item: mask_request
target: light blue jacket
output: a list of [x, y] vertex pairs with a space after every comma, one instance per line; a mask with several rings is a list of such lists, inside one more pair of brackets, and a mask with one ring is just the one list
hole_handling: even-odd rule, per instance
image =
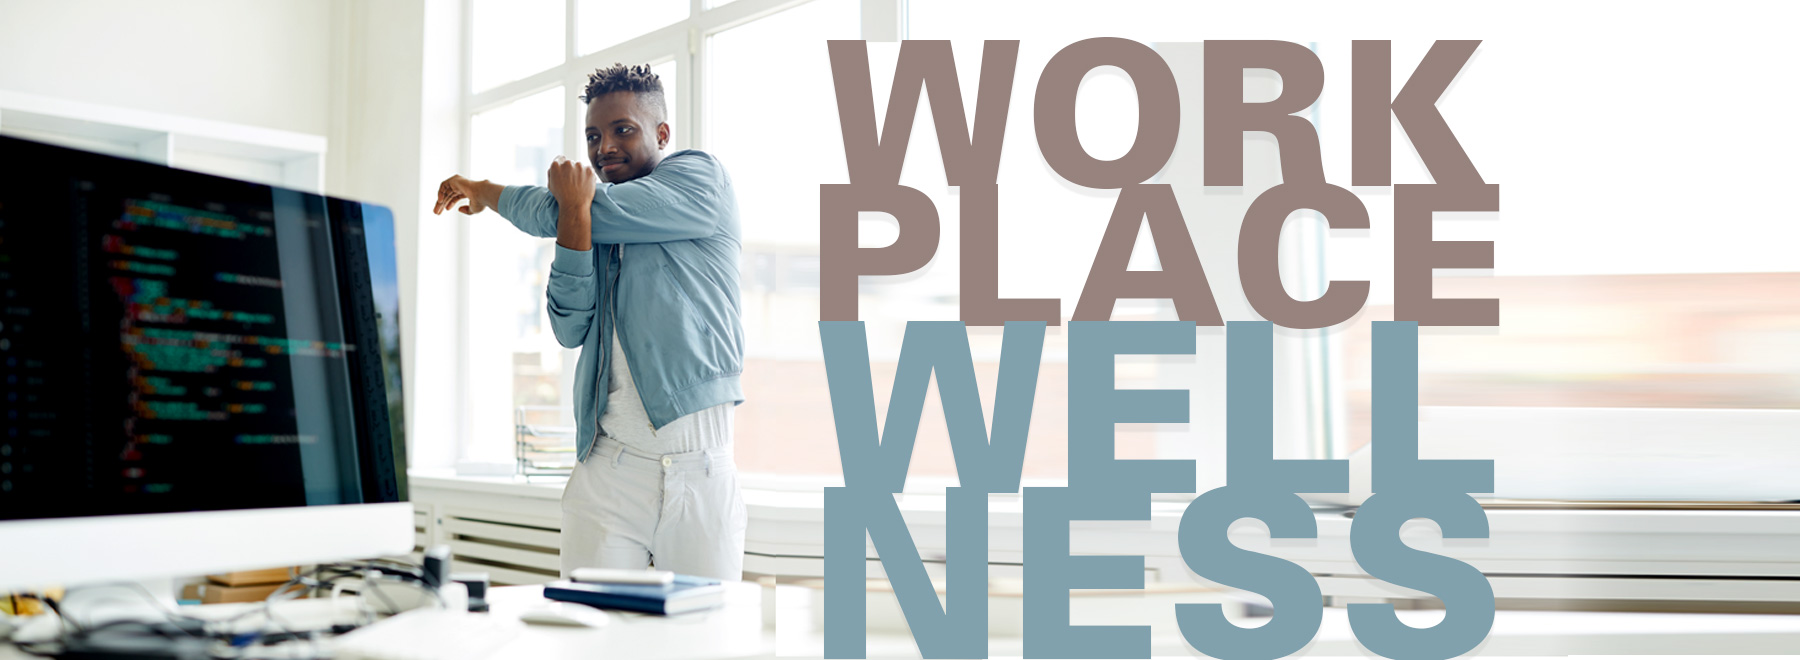
[[[548, 313], [554, 334], [563, 347], [581, 347], [574, 387], [579, 458], [586, 459], [598, 434], [597, 422], [605, 411], [612, 335], [616, 326], [628, 364], [653, 427], [659, 429], [685, 415], [717, 405], [744, 401], [740, 382], [744, 353], [739, 287], [740, 225], [735, 194], [729, 177], [715, 157], [696, 149], [669, 153], [650, 174], [622, 184], [599, 183], [591, 211], [593, 250], [579, 251], [557, 246], [547, 285]], [[536, 186], [506, 186], [495, 210], [524, 232], [539, 237], [556, 237], [559, 205], [548, 189]]]

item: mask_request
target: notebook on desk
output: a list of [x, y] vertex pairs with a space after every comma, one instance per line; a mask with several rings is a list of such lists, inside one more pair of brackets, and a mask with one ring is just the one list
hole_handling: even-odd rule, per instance
[[724, 604], [725, 587], [716, 580], [676, 574], [672, 583], [667, 585], [592, 583], [565, 581], [552, 582], [545, 586], [544, 596], [549, 599], [583, 604], [601, 608], [626, 610], [660, 614], [676, 614], [713, 608]]

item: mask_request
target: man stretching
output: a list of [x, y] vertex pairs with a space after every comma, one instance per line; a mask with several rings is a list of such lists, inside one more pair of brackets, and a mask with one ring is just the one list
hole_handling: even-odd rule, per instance
[[574, 387], [579, 461], [564, 491], [561, 560], [564, 577], [578, 567], [647, 568], [732, 580], [741, 578], [746, 516], [732, 453], [733, 406], [742, 402], [743, 333], [739, 299], [740, 225], [732, 182], [717, 159], [696, 149], [663, 154], [671, 138], [662, 84], [648, 66], [614, 66], [591, 73], [585, 92], [588, 164], [558, 158], [549, 171], [548, 187], [502, 185], [454, 176], [441, 184], [434, 214], [454, 207], [469, 215], [492, 207], [526, 234], [558, 239], [548, 284], [548, 313], [555, 336], [564, 347], [581, 347]]

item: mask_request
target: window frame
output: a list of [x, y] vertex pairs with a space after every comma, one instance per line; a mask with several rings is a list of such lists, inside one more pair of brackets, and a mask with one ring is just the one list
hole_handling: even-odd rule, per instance
[[[675, 103], [671, 109], [677, 128], [671, 150], [700, 147], [707, 143], [702, 91], [706, 88], [708, 37], [815, 0], [736, 0], [711, 8], [707, 0], [690, 0], [687, 18], [591, 53], [579, 53], [580, 0], [564, 0], [564, 59], [555, 66], [480, 90], [473, 86], [474, 35], [474, 0], [461, 0], [456, 154], [458, 171], [470, 172], [474, 116], [559, 86], [573, 93], [585, 86], [589, 72], [616, 62], [646, 63], [655, 66], [673, 62], [676, 68]], [[448, 455], [459, 468], [467, 461], [496, 453], [481, 446], [501, 440], [473, 437], [475, 394], [469, 366], [475, 350], [468, 325], [475, 320], [466, 265], [472, 247], [470, 223], [487, 219], [454, 218], [455, 281], [451, 284], [458, 309], [454, 345], [455, 436], [439, 440], [452, 444]], [[903, 0], [859, 0], [862, 38], [872, 41], [898, 41], [904, 32]], [[583, 121], [579, 104], [565, 104], [564, 147], [568, 153], [584, 153]], [[749, 476], [745, 485], [779, 487], [786, 478]], [[478, 465], [469, 474], [499, 467]]]
[[[577, 90], [591, 69], [618, 61], [661, 63], [674, 61], [677, 68], [677, 103], [673, 113], [680, 128], [675, 137], [675, 149], [707, 145], [703, 98], [707, 83], [708, 36], [815, 0], [738, 0], [710, 9], [704, 0], [690, 0], [690, 15], [686, 19], [590, 54], [579, 54], [577, 0], [565, 0], [565, 60], [557, 66], [478, 92], [472, 91], [473, 0], [462, 0], [458, 129], [457, 159], [459, 171], [468, 171], [473, 116], [556, 86]], [[1327, 329], [1276, 340], [1278, 351], [1288, 350], [1302, 364], [1284, 374], [1304, 373], [1302, 388], [1308, 393], [1306, 432], [1294, 438], [1276, 438], [1285, 448], [1302, 450], [1316, 458], [1346, 459], [1342, 388], [1330, 375], [1337, 336]], [[469, 218], [455, 217], [454, 299], [460, 307], [454, 340], [457, 418], [451, 425], [454, 436], [437, 441], [452, 443], [451, 458], [460, 459], [473, 442], [501, 442], [497, 439], [470, 438], [471, 387], [466, 360], [470, 356], [468, 286], [464, 264], [469, 255]], [[863, 39], [878, 42], [898, 41], [907, 35], [904, 0], [860, 0]], [[747, 474], [742, 484], [748, 489], [786, 491], [818, 489], [842, 478], [822, 475], [784, 476]], [[1305, 222], [1297, 245], [1302, 252], [1323, 259], [1327, 233]], [[564, 126], [567, 148], [580, 150], [582, 118], [577, 104], [566, 104]], [[1324, 284], [1323, 264], [1302, 258], [1298, 282], [1314, 292]], [[1593, 512], [1597, 519], [1626, 520], [1630, 512]], [[1173, 501], [1192, 499], [1193, 494], [1165, 494], [1155, 499]], [[942, 487], [947, 480], [937, 479], [921, 485], [925, 488]]]
[[[689, 17], [592, 53], [579, 54], [580, 0], [564, 0], [564, 61], [558, 65], [477, 92], [472, 85], [475, 0], [462, 0], [462, 64], [458, 162], [460, 171], [470, 171], [473, 117], [558, 86], [574, 95], [594, 68], [617, 62], [648, 63], [655, 67], [673, 62], [676, 68], [674, 118], [678, 128], [672, 149], [703, 147], [709, 144], [706, 97], [710, 37], [816, 0], [735, 0], [718, 7], [707, 7], [708, 0], [689, 0]], [[1276, 438], [1279, 453], [1317, 458], [1339, 459], [1348, 458], [1344, 392], [1345, 384], [1331, 377], [1341, 335], [1327, 330], [1298, 332], [1276, 337], [1282, 364], [1277, 385], [1287, 397], [1300, 397], [1305, 420]], [[468, 363], [475, 350], [467, 325], [473, 318], [467, 269], [458, 267], [455, 296], [462, 306], [457, 342], [458, 437], [452, 455], [459, 460], [485, 453], [474, 448], [496, 441], [472, 436], [474, 398]], [[1325, 287], [1325, 231], [1315, 222], [1300, 222], [1292, 239], [1281, 247], [1292, 260], [1283, 275], [1307, 296], [1316, 296]], [[907, 32], [904, 0], [859, 0], [863, 39], [877, 42], [902, 40]], [[780, 490], [813, 489], [842, 478], [834, 475], [745, 474], [749, 485]], [[564, 105], [564, 147], [570, 154], [584, 151], [581, 107], [574, 102]], [[468, 218], [457, 223], [458, 263], [471, 257]], [[954, 482], [951, 478], [917, 479], [917, 487], [928, 492]], [[1324, 131], [1317, 103], [1309, 111], [1311, 121]], [[1167, 493], [1158, 499], [1185, 500], [1193, 495]]]
[[[616, 62], [648, 63], [654, 66], [672, 62], [676, 65], [674, 150], [707, 146], [705, 94], [711, 36], [816, 0], [733, 0], [719, 7], [706, 7], [708, 0], [690, 0], [688, 18], [591, 53], [579, 54], [579, 0], [564, 0], [564, 61], [556, 66], [478, 91], [473, 86], [474, 4], [477, 0], [461, 0], [462, 15], [458, 171], [471, 172], [472, 125], [474, 116], [559, 86], [572, 93], [582, 87], [592, 70]], [[1325, 333], [1312, 330], [1301, 337], [1277, 335], [1278, 389], [1277, 406], [1297, 395], [1302, 399], [1304, 421], [1291, 426], [1278, 425], [1276, 441], [1278, 456], [1330, 457], [1330, 435], [1317, 409], [1327, 393], [1317, 368]], [[471, 257], [470, 218], [456, 218], [456, 276], [454, 296], [461, 308], [455, 336], [457, 412], [451, 457], [458, 467], [471, 467], [467, 475], [502, 469], [496, 465], [464, 466], [465, 461], [499, 453], [480, 448], [496, 440], [474, 437], [476, 394], [469, 367], [476, 349], [468, 325], [476, 320], [465, 261]], [[908, 31], [905, 0], [859, 0], [862, 39], [873, 42], [894, 42], [905, 38]], [[769, 473], [744, 473], [746, 487], [776, 490], [815, 489], [841, 480], [841, 475], [785, 475]], [[583, 153], [583, 117], [578, 104], [568, 103], [564, 115], [565, 149], [570, 153]], [[1298, 241], [1283, 244], [1283, 250], [1299, 256], [1303, 250], [1322, 249], [1320, 232], [1305, 222]], [[1284, 273], [1307, 289], [1316, 288], [1320, 268], [1302, 258], [1290, 260], [1305, 272]], [[953, 477], [909, 479], [909, 491], [933, 492], [954, 483]], [[1191, 435], [1187, 429], [1174, 428], [1159, 443], [1173, 442]], [[1158, 500], [1186, 501], [1196, 494], [1158, 494]], [[1166, 386], [1189, 390], [1187, 384], [1171, 382]], [[1158, 302], [1156, 309], [1171, 308], [1167, 301]], [[1202, 490], [1217, 484], [1201, 483]], [[1207, 466], [1197, 465], [1204, 476]]]

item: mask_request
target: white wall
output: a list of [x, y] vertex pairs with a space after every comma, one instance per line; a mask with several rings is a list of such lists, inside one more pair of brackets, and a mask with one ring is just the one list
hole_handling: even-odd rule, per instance
[[150, 3], [131, 0], [0, 0], [0, 89], [322, 135], [329, 127], [329, 20], [332, 3], [315, 0], [166, 0]]

